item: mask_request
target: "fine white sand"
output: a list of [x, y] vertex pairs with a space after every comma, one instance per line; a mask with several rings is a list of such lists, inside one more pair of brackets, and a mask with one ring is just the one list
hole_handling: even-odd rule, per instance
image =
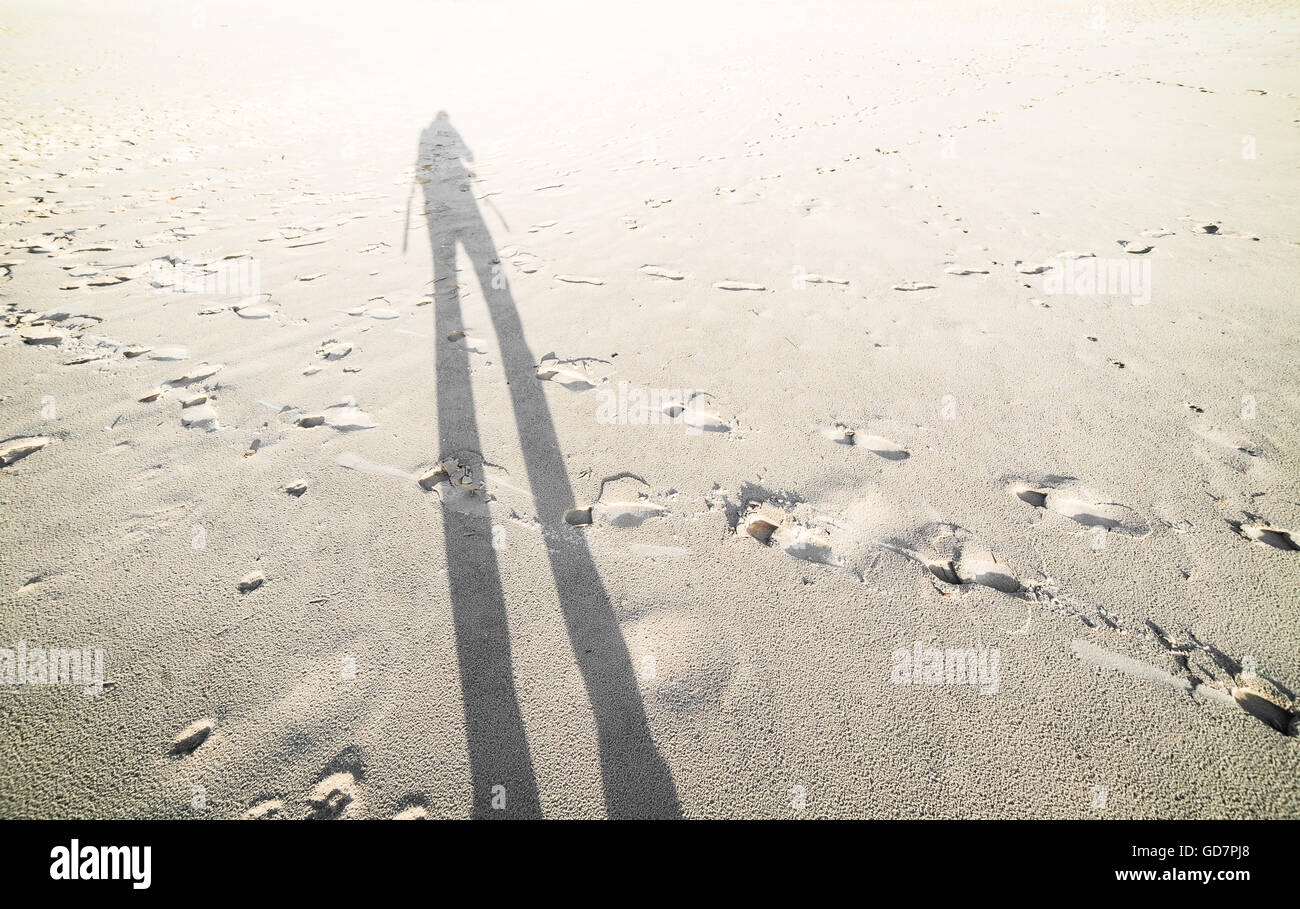
[[[1288, 2], [833, 2], [537, 4], [4, 3], [0, 15], [4, 179], [0, 215], [0, 647], [102, 649], [105, 686], [0, 684], [0, 817], [1280, 817], [1300, 814], [1300, 765], [1292, 689], [1300, 684], [1300, 392], [1294, 281], [1300, 267], [1296, 112], [1300, 13]], [[976, 679], [926, 675], [950, 651], [969, 651]]]

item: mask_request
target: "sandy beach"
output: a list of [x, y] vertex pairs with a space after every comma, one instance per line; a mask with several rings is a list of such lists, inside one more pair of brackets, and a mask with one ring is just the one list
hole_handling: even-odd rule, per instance
[[0, 818], [1294, 818], [1300, 815], [1300, 391], [1295, 282], [1300, 272], [1300, 9], [1288, 2], [880, 2], [589, 4], [110, 3], [0, 3], [0, 306]]

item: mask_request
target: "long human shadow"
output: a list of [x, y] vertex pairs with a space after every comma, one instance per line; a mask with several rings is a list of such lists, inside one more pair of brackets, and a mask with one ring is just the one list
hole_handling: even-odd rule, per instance
[[[446, 335], [463, 327], [456, 267], [457, 245], [465, 251], [477, 276], [496, 334], [537, 518], [543, 528], [551, 571], [571, 644], [596, 722], [605, 803], [609, 817], [678, 817], [681, 809], [669, 770], [652, 740], [630, 655], [583, 534], [562, 520], [575, 501], [556, 432], [518, 312], [489, 231], [474, 198], [465, 161], [473, 162], [472, 153], [442, 111], [421, 134], [415, 173], [422, 185], [433, 260], [437, 410], [440, 458], [456, 457], [481, 480], [483, 463], [466, 345], [451, 343]], [[535, 816], [541, 813], [528, 744], [514, 686], [506, 606], [487, 508], [464, 513], [443, 507], [443, 525], [471, 767], [475, 816]], [[497, 786], [505, 786], [506, 811], [491, 808]]]

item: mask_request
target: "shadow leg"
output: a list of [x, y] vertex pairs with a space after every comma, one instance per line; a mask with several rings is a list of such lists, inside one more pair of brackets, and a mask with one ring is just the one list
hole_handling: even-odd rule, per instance
[[671, 776], [651, 737], [640, 690], [628, 649], [582, 532], [564, 523], [563, 514], [575, 501], [547, 401], [535, 373], [536, 363], [524, 337], [522, 325], [488, 230], [477, 213], [467, 218], [461, 239], [473, 263], [490, 312], [500, 349], [537, 515], [545, 531], [550, 565], [570, 640], [596, 720], [606, 808], [610, 817], [677, 817], [681, 808]]
[[[541, 812], [527, 739], [516, 695], [506, 608], [492, 537], [490, 516], [486, 506], [469, 514], [442, 507], [447, 571], [452, 603], [473, 786], [473, 813], [475, 817], [511, 818], [540, 816]], [[434, 247], [435, 350], [440, 457], [458, 457], [482, 479], [482, 458], [476, 421], [467, 350], [446, 342], [447, 332], [463, 326], [455, 270], [455, 236], [441, 236], [430, 230]], [[500, 798], [499, 786], [505, 787], [505, 810], [493, 809], [493, 800]]]

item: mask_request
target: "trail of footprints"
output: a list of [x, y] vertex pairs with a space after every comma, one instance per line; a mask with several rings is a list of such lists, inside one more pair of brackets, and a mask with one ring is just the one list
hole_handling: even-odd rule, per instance
[[[1172, 687], [1199, 698], [1239, 708], [1285, 736], [1296, 736], [1300, 714], [1295, 695], [1278, 681], [1259, 673], [1188, 631], [1181, 643], [1147, 619], [1139, 628], [1127, 628], [1125, 621], [1101, 608], [1081, 605], [1061, 592], [1052, 578], [1024, 579], [986, 547], [972, 541], [961, 527], [940, 522], [921, 527], [911, 539], [887, 539], [876, 545], [914, 561], [928, 574], [937, 591], [946, 597], [971, 585], [992, 589], [1010, 597], [1038, 604], [1095, 630], [1116, 636], [1116, 641], [1145, 641], [1154, 657], [1162, 651], [1175, 659], [1172, 672], [1106, 649], [1091, 641], [1075, 641], [1074, 656], [1098, 667]], [[737, 501], [724, 494], [716, 500], [727, 512], [728, 524], [733, 533], [751, 538], [763, 547], [779, 548], [792, 558], [847, 570], [861, 581], [864, 573], [835, 551], [852, 534], [843, 534], [835, 522], [808, 509], [798, 496], [745, 483]], [[1136, 511], [1120, 503], [1094, 501], [1071, 478], [1053, 476], [1035, 482], [1013, 481], [1006, 486], [1008, 494], [1033, 509], [1036, 521], [1049, 513], [1070, 520], [1093, 534], [1115, 534], [1139, 541], [1153, 533], [1152, 525]], [[1289, 552], [1300, 551], [1288, 532], [1262, 524], [1229, 521], [1243, 537], [1258, 545]]]

